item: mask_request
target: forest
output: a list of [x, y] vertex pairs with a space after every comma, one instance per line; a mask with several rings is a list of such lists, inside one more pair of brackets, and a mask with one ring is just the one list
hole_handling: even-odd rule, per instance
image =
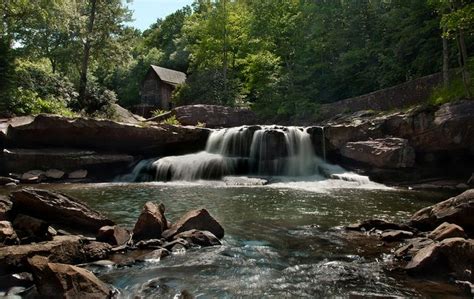
[[474, 62], [469, 55], [474, 49], [474, 4], [467, 0], [438, 0], [416, 1], [390, 0], [333, 1], [323, 0], [215, 0], [198, 0], [153, 24], [143, 32], [128, 25], [133, 15], [125, 2], [118, 0], [52, 0], [48, 1], [4, 0], [0, 7], [2, 19], [0, 30], [0, 111], [5, 115], [56, 113], [68, 116], [83, 115], [113, 118], [112, 102], [130, 108], [140, 102], [139, 87], [149, 67], [153, 64], [185, 72], [188, 76], [187, 82], [176, 89], [172, 97], [176, 105], [200, 103], [250, 107], [263, 117], [310, 117], [317, 115], [319, 105], [381, 89], [426, 75], [444, 71], [446, 84], [438, 93], [445, 96], [439, 101], [449, 101], [471, 96], [472, 88], [469, 72]]

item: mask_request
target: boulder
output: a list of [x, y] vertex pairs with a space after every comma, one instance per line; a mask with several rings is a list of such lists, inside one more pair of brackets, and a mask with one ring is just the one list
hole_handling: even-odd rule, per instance
[[206, 209], [201, 209], [199, 210], [194, 210], [190, 211], [184, 215], [177, 221], [173, 224], [171, 228], [163, 232], [162, 236], [165, 238], [170, 238], [180, 233], [194, 229], [204, 231], [208, 231], [215, 235], [216, 237], [220, 239], [224, 237], [224, 230], [222, 226], [212, 217]]
[[358, 141], [378, 138], [382, 138], [384, 135], [381, 128], [380, 124], [367, 120], [352, 119], [346, 122], [340, 123], [329, 123], [325, 128], [325, 138], [326, 142], [325, 146], [328, 151], [341, 149], [340, 148], [348, 142]]
[[9, 220], [10, 220], [11, 212], [13, 205], [13, 204], [7, 197], [0, 195], [0, 221]]
[[109, 225], [113, 225], [114, 223], [98, 212], [94, 211], [84, 203], [78, 200], [63, 194], [46, 190], [26, 188], [18, 191], [12, 192], [11, 197], [15, 210], [19, 213], [30, 215], [37, 218], [55, 223], [61, 224], [78, 230], [89, 231], [95, 233], [103, 226]]
[[153, 202], [147, 202], [144, 206], [142, 211], [137, 221], [133, 230], [133, 239], [136, 241], [147, 239], [158, 239], [162, 237], [162, 232], [167, 229], [167, 221], [164, 215], [165, 209], [163, 204], [157, 204]]
[[207, 129], [166, 125], [152, 125], [126, 124], [112, 121], [83, 118], [68, 118], [60, 116], [40, 114], [27, 123], [11, 124], [7, 132], [7, 148], [71, 148], [95, 150], [103, 152], [125, 153], [135, 155], [151, 155], [155, 156], [186, 151], [190, 152], [203, 149], [210, 131]]
[[183, 239], [187, 241], [189, 243], [193, 245], [201, 246], [205, 247], [208, 246], [212, 246], [221, 245], [221, 243], [217, 237], [215, 235], [208, 231], [201, 231], [194, 229], [192, 230], [183, 232], [178, 234], [173, 237], [173, 239]]
[[61, 170], [55, 169], [50, 169], [45, 172], [45, 176], [49, 179], [52, 179], [57, 180], [63, 178], [65, 174], [65, 172]]
[[434, 274], [448, 275], [453, 275], [458, 279], [472, 281], [474, 278], [474, 240], [467, 240], [463, 238], [449, 238], [439, 242], [437, 242], [427, 246], [417, 252], [410, 262], [406, 265], [405, 269], [412, 273], [430, 276]]
[[84, 179], [86, 178], [88, 174], [87, 170], [82, 169], [80, 170], [76, 170], [68, 174], [68, 179]]
[[114, 120], [118, 122], [136, 124], [138, 124], [146, 120], [142, 117], [133, 113], [119, 105], [114, 103], [114, 104], [110, 105], [114, 112]]
[[209, 128], [228, 127], [232, 127], [255, 124], [258, 122], [255, 114], [248, 108], [229, 107], [214, 105], [204, 105], [201, 104], [197, 105], [190, 105], [177, 107], [173, 109], [179, 122], [184, 125], [191, 125], [195, 126], [199, 123], [204, 123]]
[[466, 236], [465, 232], [464, 231], [460, 226], [446, 222], [444, 222], [431, 232], [427, 237], [436, 241], [441, 241], [445, 239], [450, 238], [458, 237], [465, 238]]
[[111, 298], [113, 294], [112, 290], [108, 285], [101, 281], [91, 272], [87, 270], [71, 265], [50, 262], [46, 257], [39, 256], [35, 256], [27, 260], [33, 273], [34, 279], [38, 292], [42, 297], [49, 298]]
[[38, 170], [31, 170], [26, 172], [21, 175], [20, 181], [26, 183], [38, 183], [42, 181], [46, 178], [45, 175], [44, 171]]
[[22, 243], [33, 242], [37, 242], [51, 240], [55, 234], [55, 230], [50, 227], [48, 223], [42, 220], [27, 215], [17, 214], [13, 222], [13, 226], [22, 242]]
[[28, 270], [27, 263], [27, 258], [36, 255], [41, 255], [48, 256], [51, 261], [70, 264], [86, 262], [83, 249], [82, 238], [78, 236], [55, 236], [52, 241], [23, 245], [19, 245], [0, 247], [0, 274], [10, 273], [18, 271], [23, 271]]
[[130, 239], [130, 233], [125, 229], [117, 225], [113, 226], [105, 226], [100, 228], [96, 237], [97, 241], [104, 242], [105, 242], [111, 245], [118, 246], [126, 244]]
[[387, 230], [389, 231], [384, 231], [381, 235], [381, 240], [388, 242], [395, 242], [403, 240], [409, 238], [413, 237], [413, 233], [409, 231], [399, 230]]
[[412, 167], [415, 162], [415, 152], [406, 139], [396, 138], [383, 138], [381, 139], [377, 139], [365, 141], [349, 142], [342, 147], [340, 151], [342, 156], [356, 161], [365, 163], [376, 167], [385, 168], [401, 168]]
[[0, 246], [6, 245], [10, 245], [19, 244], [19, 240], [15, 231], [11, 223], [7, 221], [0, 221]]
[[474, 235], [474, 189], [470, 189], [459, 195], [423, 209], [415, 213], [410, 220], [410, 225], [423, 230], [432, 230], [444, 222], [452, 223], [461, 226], [468, 235]]
[[32, 149], [14, 148], [4, 149], [3, 154], [5, 158], [5, 167], [8, 172], [23, 172], [33, 167], [41, 169], [50, 169], [44, 174], [46, 178], [55, 179], [60, 179], [64, 177], [64, 171], [73, 171], [79, 169], [99, 170], [102, 168], [121, 168], [126, 169], [134, 160], [133, 156], [124, 154], [108, 153], [99, 153], [95, 151], [75, 149], [53, 148], [38, 148]]

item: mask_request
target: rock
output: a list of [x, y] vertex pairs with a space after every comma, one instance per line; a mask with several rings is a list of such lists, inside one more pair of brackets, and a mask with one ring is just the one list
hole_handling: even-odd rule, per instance
[[388, 230], [390, 231], [386, 231], [381, 234], [381, 238], [383, 241], [390, 242], [394, 242], [403, 240], [409, 238], [413, 237], [413, 233], [408, 231], [398, 230]]
[[10, 220], [10, 216], [13, 205], [12, 203], [7, 197], [0, 195], [0, 221], [9, 220]]
[[52, 240], [53, 237], [52, 230], [47, 222], [33, 217], [21, 214], [17, 214], [13, 222], [13, 226], [22, 242], [22, 243], [37, 242]]
[[144, 207], [137, 221], [133, 230], [133, 239], [136, 241], [147, 239], [152, 239], [161, 238], [163, 231], [167, 229], [167, 221], [164, 215], [165, 208], [163, 204], [157, 204], [153, 202], [147, 202]]
[[112, 247], [111, 245], [107, 243], [99, 242], [91, 241], [93, 242], [89, 242], [83, 246], [83, 250], [85, 257], [86, 261], [94, 261], [99, 260], [106, 259], [111, 252], [112, 251]]
[[151, 239], [147, 240], [144, 240], [140, 241], [135, 244], [136, 247], [142, 249], [155, 249], [160, 248], [162, 247], [164, 243], [163, 240], [159, 239]]
[[104, 168], [109, 169], [127, 169], [129, 165], [134, 162], [134, 156], [123, 154], [118, 154], [100, 153], [95, 151], [78, 149], [50, 148], [38, 148], [32, 149], [10, 148], [4, 150], [3, 154], [5, 158], [5, 167], [8, 172], [21, 172], [28, 170], [32, 167], [43, 169], [49, 169], [45, 174], [46, 178], [57, 179], [64, 178], [64, 171], [73, 171], [79, 169], [89, 169], [97, 172]]
[[333, 150], [337, 150], [349, 142], [367, 140], [371, 138], [382, 138], [384, 135], [381, 128], [380, 124], [376, 124], [370, 121], [364, 120], [352, 120], [349, 122], [328, 124], [325, 128], [326, 149], [329, 151]]
[[84, 203], [66, 195], [45, 190], [28, 188], [12, 192], [11, 197], [15, 210], [20, 213], [30, 215], [37, 218], [71, 227], [80, 230], [89, 231], [95, 233], [100, 227], [108, 225], [113, 225], [114, 223], [99, 213], [91, 209]]
[[19, 182], [19, 180], [13, 179], [14, 178], [0, 176], [0, 186], [6, 185], [10, 183], [18, 184]]
[[7, 187], [12, 188], [17, 186], [17, 184], [15, 183], [8, 183], [4, 186]]
[[200, 210], [192, 210], [187, 213], [174, 223], [172, 227], [164, 232], [163, 233], [163, 238], [170, 238], [179, 233], [195, 229], [203, 231], [208, 231], [215, 235], [216, 237], [220, 239], [224, 237], [224, 230], [220, 224], [212, 217], [206, 209], [202, 209]]
[[118, 246], [126, 244], [130, 239], [130, 233], [125, 229], [117, 225], [113, 226], [105, 226], [100, 228], [98, 233], [96, 237], [97, 241], [104, 242], [105, 242], [111, 245]]
[[382, 139], [377, 139], [365, 141], [349, 142], [342, 147], [340, 151], [342, 156], [356, 161], [365, 163], [374, 166], [382, 168], [400, 168], [413, 167], [415, 162], [415, 152], [406, 139], [396, 138], [384, 138]]
[[0, 274], [2, 274], [28, 270], [27, 263], [27, 258], [36, 255], [41, 255], [48, 256], [51, 261], [70, 264], [86, 262], [83, 251], [82, 238], [78, 236], [55, 236], [52, 241], [23, 245], [19, 245], [0, 247]]
[[191, 125], [195, 126], [199, 123], [204, 123], [208, 128], [231, 127], [256, 124], [258, 122], [255, 114], [250, 109], [244, 108], [238, 108], [214, 105], [190, 105], [177, 107], [173, 109], [179, 122], [183, 125]]
[[0, 221], [0, 246], [6, 245], [10, 245], [19, 244], [19, 241], [16, 233], [11, 223], [7, 221]]
[[57, 263], [50, 263], [46, 257], [36, 256], [28, 259], [32, 270], [36, 286], [39, 294], [44, 297], [75, 298], [111, 298], [113, 291], [108, 285], [98, 279], [92, 272], [75, 266]]
[[215, 235], [208, 231], [201, 231], [193, 229], [193, 230], [183, 232], [178, 234], [173, 237], [175, 239], [183, 239], [187, 241], [189, 243], [193, 245], [204, 246], [202, 247], [221, 245], [221, 243], [217, 237]]
[[159, 248], [161, 249], [157, 249], [138, 257], [137, 260], [140, 261], [158, 261], [165, 257], [170, 255], [171, 254], [170, 251], [164, 248]]
[[22, 174], [21, 177], [20, 181], [24, 182], [25, 183], [38, 183], [45, 179], [45, 174], [43, 171], [39, 170], [31, 170], [27, 172]]
[[472, 281], [474, 278], [474, 240], [468, 240], [461, 238], [448, 238], [438, 243], [434, 243], [425, 247], [418, 252], [406, 266], [405, 269], [414, 274], [428, 275], [439, 274], [444, 275], [449, 274], [460, 280], [467, 280]]
[[370, 219], [362, 222], [353, 224], [346, 226], [346, 229], [351, 230], [361, 230], [368, 231], [373, 229], [380, 230], [400, 230], [411, 231], [412, 229], [406, 225], [389, 222], [386, 221], [381, 219]]
[[[7, 134], [7, 143], [9, 148], [71, 148], [96, 150], [102, 152], [125, 153], [135, 155], [147, 155], [160, 156], [168, 154], [177, 154], [184, 151], [189, 152], [203, 149], [210, 131], [206, 129], [166, 125], [151, 125], [126, 124], [107, 120], [102, 120], [83, 118], [69, 118], [53, 115], [40, 114], [30, 121], [16, 124], [10, 124]], [[50, 166], [44, 169], [55, 168], [63, 169], [62, 167]]]
[[459, 237], [463, 238], [467, 237], [463, 229], [459, 226], [455, 224], [444, 222], [431, 232], [427, 237], [436, 241], [441, 241], [445, 239], [450, 238]]
[[119, 105], [114, 103], [114, 104], [110, 105], [114, 112], [114, 120], [118, 122], [136, 124], [137, 124], [142, 122], [146, 120], [142, 117], [138, 115], [133, 114], [133, 113]]
[[165, 243], [162, 247], [169, 250], [173, 251], [173, 252], [177, 250], [181, 252], [183, 248], [185, 250], [190, 247], [191, 243], [190, 245], [186, 240], [178, 238], [172, 241]]
[[452, 223], [461, 226], [468, 235], [474, 235], [474, 189], [470, 189], [459, 195], [423, 209], [415, 213], [410, 220], [410, 225], [423, 230], [432, 230], [444, 222]]
[[423, 248], [428, 246], [434, 243], [434, 241], [428, 238], [418, 237], [419, 238], [415, 238], [408, 240], [408, 244], [404, 245], [396, 250], [395, 251], [395, 257], [400, 258], [406, 259], [410, 259], [419, 251]]
[[88, 173], [87, 170], [83, 170], [77, 170], [72, 172], [68, 174], [68, 179], [84, 179], [86, 178]]
[[46, 171], [45, 176], [50, 179], [54, 179], [57, 180], [63, 178], [65, 174], [65, 172], [57, 169], [50, 169]]

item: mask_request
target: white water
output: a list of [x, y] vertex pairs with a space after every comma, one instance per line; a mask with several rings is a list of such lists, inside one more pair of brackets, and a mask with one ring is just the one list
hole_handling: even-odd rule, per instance
[[[311, 141], [311, 137], [306, 128], [298, 127], [266, 126], [244, 126], [215, 130], [210, 134], [204, 151], [198, 153], [178, 156], [170, 156], [159, 159], [153, 162], [148, 161], [139, 163], [128, 177], [131, 181], [152, 180], [164, 182], [171, 181], [183, 181], [194, 182], [202, 180], [213, 181], [215, 185], [229, 185], [229, 182], [240, 182], [236, 185], [248, 185], [245, 179], [248, 175], [267, 179], [271, 178], [267, 185], [279, 188], [283, 187], [301, 189], [312, 191], [323, 188], [342, 188], [347, 187], [382, 188], [383, 185], [372, 183], [368, 177], [359, 175], [348, 171], [337, 165], [329, 164], [316, 155]], [[240, 177], [240, 180], [226, 180], [225, 177]], [[145, 168], [148, 173], [143, 180], [143, 174]], [[262, 185], [259, 180], [258, 186]]]

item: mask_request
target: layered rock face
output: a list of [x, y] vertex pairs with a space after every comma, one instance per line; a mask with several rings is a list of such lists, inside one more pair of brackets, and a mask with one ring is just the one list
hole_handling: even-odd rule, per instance
[[34, 169], [45, 171], [52, 169], [68, 172], [83, 169], [97, 176], [108, 176], [112, 177], [119, 172], [124, 172], [135, 160], [137, 156], [156, 156], [197, 151], [203, 149], [210, 131], [202, 128], [161, 125], [154, 123], [121, 123], [112, 121], [83, 118], [68, 118], [52, 115], [39, 115], [35, 117], [13, 119], [2, 125], [3, 143], [5, 148], [0, 156], [1, 173], [21, 173]]
[[206, 127], [212, 128], [227, 127], [232, 127], [244, 125], [251, 125], [257, 123], [257, 117], [250, 109], [244, 108], [237, 108], [214, 105], [188, 105], [186, 106], [181, 106], [174, 109], [176, 117], [182, 125], [197, 125], [198, 123], [202, 123], [206, 125]]
[[[393, 169], [411, 167], [415, 166], [418, 172], [426, 168], [430, 175], [445, 176], [466, 176], [466, 182], [472, 172], [471, 168], [474, 163], [474, 101], [460, 101], [443, 105], [438, 108], [416, 108], [403, 112], [399, 112], [383, 115], [378, 115], [373, 112], [360, 112], [347, 116], [341, 116], [332, 119], [325, 124], [324, 129], [313, 130], [313, 139], [317, 141], [316, 147], [320, 149], [322, 142], [318, 141], [324, 138], [325, 148], [329, 156], [350, 166], [350, 161], [360, 163], [370, 171], [378, 169]], [[392, 177], [399, 175], [399, 173], [392, 173]], [[433, 170], [437, 170], [439, 172], [433, 175]], [[420, 173], [421, 178], [426, 175]]]

